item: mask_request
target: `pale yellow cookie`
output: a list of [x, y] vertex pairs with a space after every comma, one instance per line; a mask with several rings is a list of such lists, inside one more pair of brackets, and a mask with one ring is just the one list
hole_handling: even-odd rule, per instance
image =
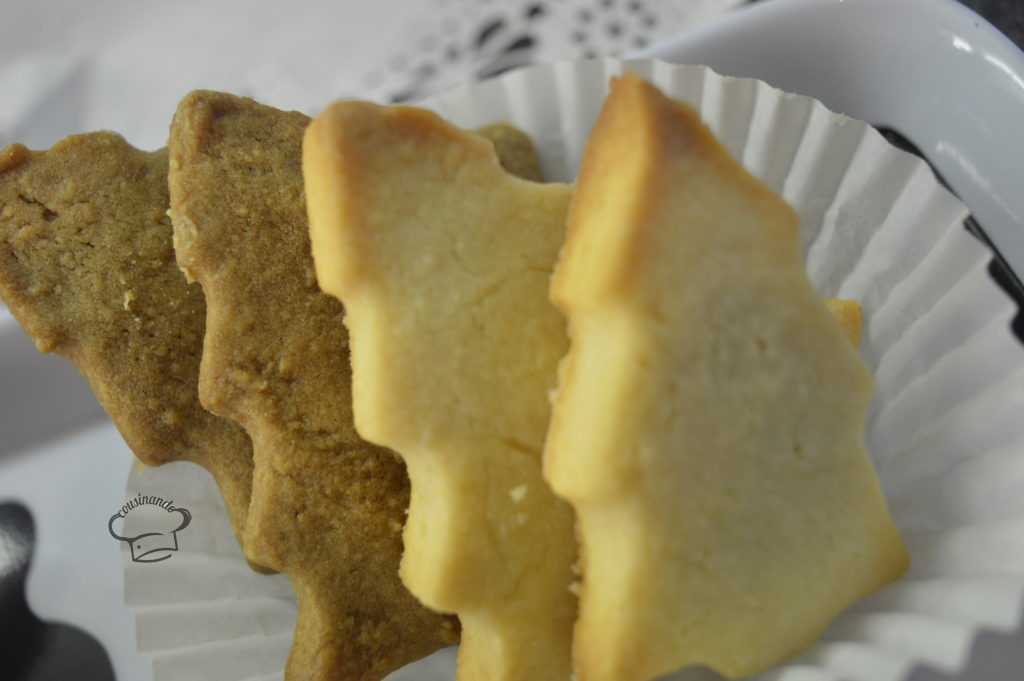
[[582, 585], [575, 643], [576, 672], [580, 681], [643, 681], [688, 664], [705, 664], [732, 678], [758, 673], [810, 645], [839, 610], [904, 573], [909, 558], [890, 516], [864, 445], [864, 419], [873, 386], [868, 371], [808, 281], [801, 261], [795, 212], [734, 161], [693, 113], [635, 76], [617, 79], [589, 140], [570, 213], [567, 242], [553, 279], [553, 298], [569, 319], [572, 347], [563, 367], [544, 459], [546, 479], [576, 508], [581, 542]]
[[538, 184], [517, 179], [500, 167], [492, 145], [424, 110], [341, 101], [317, 118], [306, 131], [303, 162], [314, 256], [320, 287], [344, 301], [351, 341], [356, 428], [365, 439], [397, 450], [408, 465], [412, 488], [401, 573], [408, 588], [430, 607], [459, 614], [463, 628], [458, 677], [463, 681], [567, 681], [571, 672], [571, 634], [577, 606], [570, 590], [576, 547], [571, 509], [555, 497], [542, 479], [540, 458], [549, 417], [548, 393], [555, 383], [557, 363], [567, 350], [564, 319], [547, 298], [551, 269], [562, 244], [570, 187], [559, 184]]

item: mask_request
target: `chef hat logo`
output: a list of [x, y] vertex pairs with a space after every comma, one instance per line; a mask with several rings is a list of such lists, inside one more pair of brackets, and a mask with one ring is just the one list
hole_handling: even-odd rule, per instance
[[[168, 559], [179, 548], [177, 533], [185, 529], [191, 522], [191, 514], [187, 509], [175, 506], [172, 501], [153, 496], [145, 496], [140, 493], [124, 504], [118, 512], [111, 516], [108, 522], [108, 530], [113, 538], [129, 546], [133, 562], [145, 563], [158, 562]], [[114, 528], [118, 520], [122, 520], [120, 531]]]

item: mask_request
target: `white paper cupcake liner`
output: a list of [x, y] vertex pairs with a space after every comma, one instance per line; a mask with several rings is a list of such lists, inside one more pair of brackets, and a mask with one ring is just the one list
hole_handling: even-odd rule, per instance
[[[914, 561], [907, 577], [842, 614], [815, 645], [798, 658], [757, 678], [768, 681], [924, 681], [970, 674], [971, 681], [1003, 681], [1024, 666], [1020, 642], [1024, 573], [1024, 351], [1008, 331], [1015, 307], [986, 274], [989, 253], [961, 227], [967, 211], [936, 179], [924, 162], [891, 146], [871, 126], [831, 112], [814, 99], [784, 93], [758, 81], [723, 77], [702, 66], [677, 66], [651, 60], [624, 62], [610, 59], [540, 65], [442, 95], [425, 104], [465, 128], [506, 120], [528, 132], [536, 142], [548, 180], [572, 181], [588, 134], [608, 90], [608, 78], [629, 67], [673, 96], [691, 103], [735, 157], [794, 206], [799, 214], [809, 276], [821, 295], [859, 299], [867, 320], [862, 352], [877, 379], [866, 435], [895, 517], [909, 544]], [[186, 463], [155, 469], [137, 469], [129, 478], [128, 493], [152, 492], [191, 508], [194, 519], [174, 557], [158, 564], [134, 564], [125, 553], [127, 604], [136, 610], [139, 647], [154, 656], [154, 681], [282, 679], [296, 608], [285, 576], [257, 576], [245, 564], [210, 476]], [[452, 680], [455, 656], [444, 651], [395, 674], [393, 679]], [[990, 651], [1002, 644], [996, 667]]]

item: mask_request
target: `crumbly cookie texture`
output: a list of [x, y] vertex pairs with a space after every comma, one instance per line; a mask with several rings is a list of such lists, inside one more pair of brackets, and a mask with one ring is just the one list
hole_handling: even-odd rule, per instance
[[433, 608], [458, 614], [464, 629], [457, 677], [463, 681], [567, 681], [571, 672], [571, 637], [577, 604], [570, 588], [576, 551], [571, 509], [554, 496], [542, 478], [540, 461], [558, 363], [567, 348], [564, 320], [548, 299], [550, 273], [564, 238], [564, 222], [571, 191], [568, 185], [524, 182], [502, 169], [491, 146], [478, 136], [452, 126], [430, 112], [407, 107], [384, 108], [361, 102], [338, 102], [316, 119], [305, 134], [304, 163], [314, 257], [320, 286], [346, 303], [351, 337], [356, 425], [364, 438], [394, 448], [406, 460], [413, 488], [401, 575], [412, 592]]
[[[199, 393], [207, 407], [240, 423], [254, 439], [256, 470], [246, 545], [251, 557], [289, 574], [301, 604], [294, 646], [288, 665], [289, 679], [374, 679], [458, 640], [458, 622], [424, 608], [402, 585], [398, 573], [409, 490], [405, 467], [393, 452], [360, 439], [353, 425], [348, 340], [341, 303], [320, 291], [314, 276], [301, 167], [302, 134], [309, 120], [300, 113], [278, 111], [243, 98], [211, 92], [195, 92], [181, 101], [171, 129], [170, 188], [178, 260], [187, 275], [202, 284], [210, 310]], [[524, 165], [534, 151], [528, 137], [501, 125], [502, 146]]]
[[69, 137], [45, 152], [34, 152], [16, 144], [0, 152], [0, 295], [40, 350], [66, 356], [77, 366], [138, 459], [149, 465], [188, 459], [210, 470], [221, 489], [235, 530], [241, 538], [249, 504], [253, 466], [250, 439], [240, 427], [201, 408], [197, 388], [205, 324], [205, 302], [198, 286], [188, 284], [175, 263], [171, 225], [166, 213], [169, 204], [167, 184], [168, 158], [165, 150], [148, 153], [133, 148], [117, 134], [102, 132]]
[[616, 79], [586, 148], [569, 218], [567, 242], [553, 278], [552, 297], [570, 320], [571, 351], [562, 367], [545, 457], [545, 478], [576, 510], [581, 548], [582, 583], [575, 646], [577, 674], [583, 681], [643, 681], [686, 665], [703, 663], [732, 678], [757, 673], [801, 651], [844, 608], [904, 573], [909, 557], [889, 513], [863, 442], [864, 420], [873, 385], [868, 371], [806, 279], [799, 252], [797, 218], [791, 209], [735, 162], [688, 107], [672, 101], [637, 76]]

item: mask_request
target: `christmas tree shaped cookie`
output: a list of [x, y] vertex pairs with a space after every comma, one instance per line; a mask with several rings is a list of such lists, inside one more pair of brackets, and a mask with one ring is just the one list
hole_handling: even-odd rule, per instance
[[402, 577], [411, 591], [430, 607], [458, 614], [463, 627], [458, 676], [464, 681], [567, 681], [571, 672], [571, 639], [577, 604], [570, 588], [576, 551], [571, 508], [553, 495], [541, 476], [541, 457], [558, 363], [568, 348], [563, 317], [548, 300], [549, 275], [563, 241], [570, 186], [522, 181], [502, 169], [490, 144], [426, 111], [406, 107], [384, 108], [367, 103], [338, 102], [316, 119], [305, 134], [304, 165], [314, 258], [321, 287], [345, 303], [352, 350], [355, 421], [361, 436], [397, 451], [409, 465], [411, 504], [406, 525]]
[[808, 281], [801, 261], [795, 212], [737, 164], [691, 111], [633, 75], [616, 80], [586, 148], [568, 222], [567, 241], [553, 280], [553, 299], [570, 320], [571, 351], [563, 365], [545, 455], [545, 479], [576, 509], [581, 543], [582, 583], [575, 646], [577, 673], [582, 681], [643, 681], [688, 664], [705, 664], [733, 678], [756, 673], [792, 655], [813, 641], [840, 610], [902, 574], [909, 557], [890, 517], [863, 441], [864, 420], [873, 385], [866, 368]]

